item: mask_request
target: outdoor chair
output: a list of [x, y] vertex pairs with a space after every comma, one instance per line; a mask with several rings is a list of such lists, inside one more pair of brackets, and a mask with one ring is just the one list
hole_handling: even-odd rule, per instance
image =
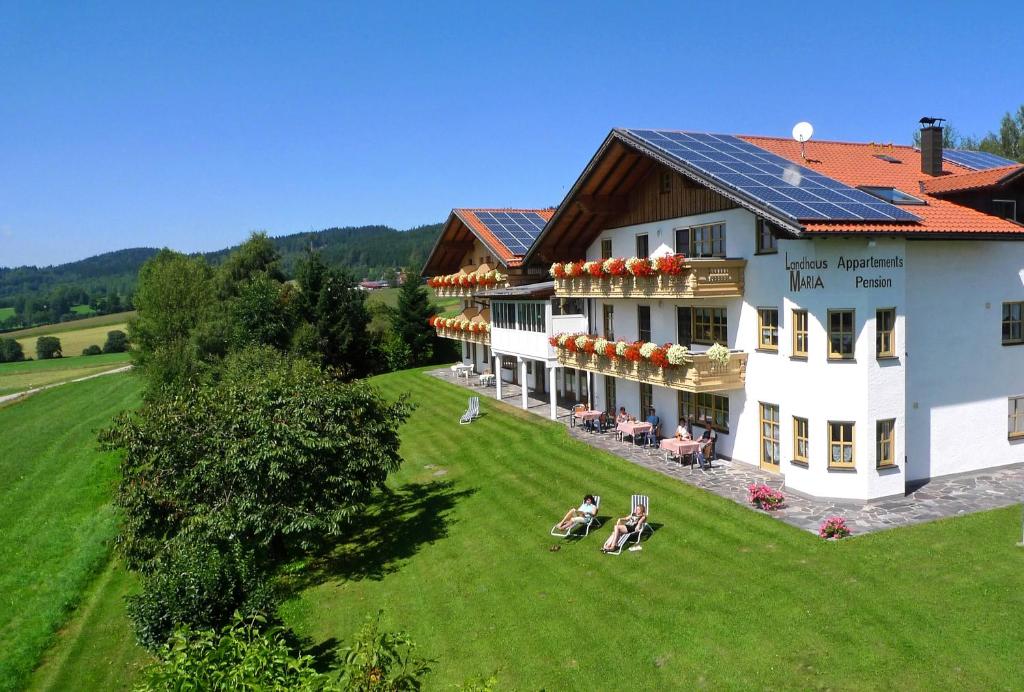
[[[597, 512], [593, 515], [584, 515], [583, 521], [573, 523], [568, 529], [564, 531], [558, 528], [558, 524], [554, 525], [551, 530], [550, 535], [558, 537], [568, 537], [572, 535], [577, 531], [578, 527], [583, 527], [583, 532], [582, 537], [587, 536], [591, 528], [598, 528], [602, 525], [597, 517]], [[594, 499], [599, 512], [601, 496], [595, 494]]]
[[469, 424], [480, 415], [479, 401], [479, 397], [474, 396], [469, 398], [468, 406], [467, 410], [460, 419], [460, 424]]
[[573, 406], [570, 417], [570, 427], [576, 427], [576, 412], [585, 412], [587, 409], [587, 405], [580, 403], [578, 403]]
[[632, 532], [625, 534], [620, 537], [616, 546], [615, 550], [607, 551], [607, 554], [620, 555], [624, 546], [625, 546], [631, 541], [637, 544], [639, 543], [644, 532], [647, 531], [653, 534], [653, 529], [649, 523], [650, 514], [649, 501], [649, 497], [642, 495], [632, 495], [630, 514], [634, 511], [638, 505], [646, 508], [645, 520], [639, 524]]

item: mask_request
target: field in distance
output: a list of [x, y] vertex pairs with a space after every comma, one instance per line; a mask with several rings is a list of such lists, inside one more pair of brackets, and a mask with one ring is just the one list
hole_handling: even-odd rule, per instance
[[[80, 330], [92, 327], [110, 326], [110, 329], [121, 328], [127, 323], [128, 319], [135, 315], [135, 311], [130, 311], [96, 316], [67, 322], [38, 326], [0, 334], [4, 338], [14, 338], [20, 340], [25, 337], [34, 337], [42, 335], [54, 335], [59, 337], [63, 333]], [[4, 319], [1, 312], [0, 319]]]
[[81, 356], [56, 359], [26, 361], [13, 363], [0, 363], [0, 396], [11, 394], [50, 384], [72, 380], [121, 367], [129, 363], [130, 357], [129, 353], [114, 353], [87, 357]]

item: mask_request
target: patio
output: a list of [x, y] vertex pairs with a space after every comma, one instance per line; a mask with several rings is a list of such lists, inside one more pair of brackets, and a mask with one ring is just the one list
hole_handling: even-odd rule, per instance
[[[654, 471], [708, 491], [748, 507], [747, 488], [750, 483], [765, 483], [786, 493], [785, 508], [766, 513], [796, 527], [815, 533], [823, 520], [832, 515], [844, 516], [855, 535], [1018, 504], [1024, 491], [1024, 465], [1009, 466], [934, 479], [904, 496], [887, 498], [866, 503], [810, 497], [784, 487], [784, 479], [748, 464], [719, 459], [715, 461], [712, 469], [704, 472], [666, 460], [660, 451], [652, 453], [631, 444], [617, 441], [611, 432], [597, 434], [588, 432], [580, 426], [570, 427], [570, 409], [560, 405], [557, 409], [558, 420], [567, 426], [571, 435], [592, 447], [599, 448]], [[478, 378], [456, 378], [450, 369], [446, 367], [427, 374], [463, 387], [476, 395], [495, 398], [495, 386], [477, 387]], [[550, 411], [547, 395], [537, 398], [528, 392], [528, 410], [548, 420]], [[502, 401], [520, 409], [522, 389], [517, 385], [502, 383]]]

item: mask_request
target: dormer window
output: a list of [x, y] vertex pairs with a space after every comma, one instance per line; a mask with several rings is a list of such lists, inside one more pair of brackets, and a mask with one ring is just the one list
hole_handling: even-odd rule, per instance
[[889, 163], [897, 164], [902, 162], [901, 160], [893, 156], [886, 154], [874, 154], [873, 156], [876, 158]]
[[926, 205], [925, 201], [893, 187], [873, 186], [858, 186], [859, 189], [888, 203], [898, 205]]

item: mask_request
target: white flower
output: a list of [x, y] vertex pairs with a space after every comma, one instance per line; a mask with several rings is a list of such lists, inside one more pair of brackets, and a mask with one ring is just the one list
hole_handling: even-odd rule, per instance
[[551, 266], [549, 270], [549, 273], [553, 278], [556, 277], [556, 273], [561, 265], [560, 263], [556, 262], [551, 265]]
[[720, 365], [724, 365], [728, 363], [731, 357], [731, 351], [717, 342], [709, 348], [706, 353], [708, 359], [712, 362]]
[[624, 341], [616, 341], [615, 347], [616, 355], [620, 357], [624, 356], [629, 344]]
[[610, 258], [603, 261], [602, 267], [605, 274], [611, 274], [612, 263], [615, 261], [615, 258]]
[[560, 347], [564, 347], [567, 341], [572, 335], [565, 333], [557, 335], [557, 341]]
[[684, 363], [689, 351], [686, 347], [676, 344], [668, 348], [666, 356], [669, 363], [673, 365], [680, 365]]
[[640, 346], [640, 354], [644, 359], [649, 359], [653, 352], [658, 348], [657, 344], [651, 342], [647, 342]]
[[578, 350], [582, 351], [589, 342], [590, 338], [586, 335], [580, 335], [576, 337], [575, 342]]
[[595, 340], [595, 351], [601, 355], [605, 355], [605, 350], [608, 342], [604, 337], [600, 337]]

